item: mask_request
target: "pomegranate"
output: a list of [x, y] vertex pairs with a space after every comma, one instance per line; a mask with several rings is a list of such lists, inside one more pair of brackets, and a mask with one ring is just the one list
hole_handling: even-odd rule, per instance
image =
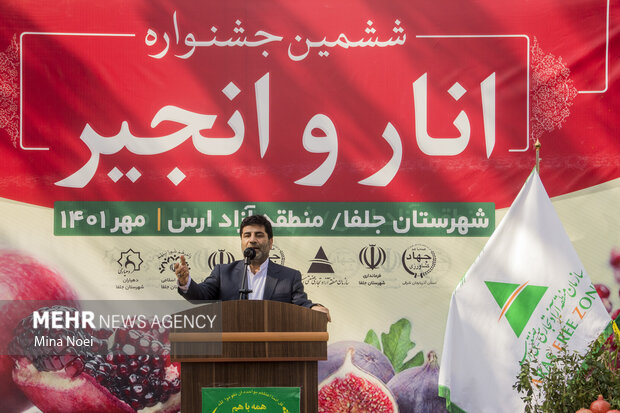
[[584, 408], [582, 408], [575, 412], [578, 413], [592, 413], [592, 411], [588, 409]]
[[606, 285], [598, 283], [596, 284], [594, 284], [594, 286], [598, 294], [601, 298], [609, 298], [610, 296], [610, 292], [609, 288]]
[[318, 413], [347, 413], [351, 412], [362, 413], [398, 413], [398, 407], [394, 398], [390, 391], [382, 381], [373, 375], [357, 367], [352, 361], [355, 351], [354, 347], [349, 347], [345, 354], [344, 362], [335, 372], [324, 379], [319, 385], [319, 392], [318, 396], [319, 402]]
[[[103, 329], [93, 331], [89, 329], [52, 329], [40, 328], [33, 330], [32, 314], [20, 322], [14, 333], [14, 338], [9, 345], [9, 352], [15, 360], [13, 380], [37, 407], [45, 413], [109, 412], [115, 413], [152, 412], [178, 412], [180, 408], [180, 382], [178, 365], [171, 363], [169, 347], [164, 330], [152, 329], [146, 330], [122, 328], [115, 331]], [[69, 341], [86, 340], [92, 345], [80, 346], [66, 346]], [[42, 308], [41, 311], [54, 310], [74, 312], [73, 308], [58, 306], [50, 308]], [[51, 344], [44, 346], [34, 344], [37, 337], [47, 337]]]
[[66, 280], [57, 272], [31, 257], [19, 252], [7, 250], [0, 250], [0, 312], [2, 316], [0, 320], [0, 397], [4, 411], [13, 412], [20, 412], [32, 404], [19, 389], [12, 380], [11, 373], [13, 366], [13, 360], [7, 354], [8, 345], [12, 338], [12, 331], [21, 319], [32, 313], [40, 304], [33, 300], [77, 300], [77, 295]]
[[353, 364], [359, 368], [377, 377], [386, 384], [395, 374], [393, 366], [387, 357], [379, 350], [373, 346], [364, 342], [352, 341], [341, 341], [333, 343], [328, 346], [328, 356], [327, 360], [322, 360], [318, 362], [318, 381], [320, 382], [337, 370], [343, 363], [348, 349], [353, 347], [354, 351], [352, 360]]
[[430, 351], [427, 355], [427, 362], [421, 366], [407, 369], [395, 375], [387, 384], [388, 387], [394, 395], [401, 413], [428, 412], [438, 413], [443, 412], [447, 412], [445, 399], [438, 396], [438, 386], [439, 368], [437, 360], [437, 356], [434, 351]]
[[620, 249], [618, 248], [612, 248], [610, 255], [610, 265], [615, 269], [620, 269]]
[[610, 300], [609, 298], [601, 298], [602, 301], [607, 311], [607, 312], [611, 314], [613, 309], [613, 305]]
[[617, 282], [620, 282], [620, 249], [618, 248], [613, 248], [610, 254], [610, 259], [609, 261], [611, 266], [613, 270], [614, 277]]
[[607, 413], [610, 409], [610, 404], [606, 401], [604, 400], [602, 395], [599, 395], [597, 400], [593, 402], [590, 406], [590, 410], [594, 413]]

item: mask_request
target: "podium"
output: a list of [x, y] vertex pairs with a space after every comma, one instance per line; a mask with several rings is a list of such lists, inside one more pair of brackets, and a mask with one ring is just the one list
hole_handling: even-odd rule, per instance
[[[317, 361], [327, 359], [327, 317], [324, 313], [287, 303], [263, 300], [221, 301], [221, 334], [192, 331], [174, 331], [170, 333], [171, 351], [172, 360], [181, 362], [181, 413], [202, 412], [202, 387], [300, 387], [300, 413], [316, 413], [318, 409], [318, 380]], [[193, 345], [213, 345], [221, 339], [221, 354], [205, 356], [196, 355], [186, 349]], [[200, 314], [208, 304], [182, 312], [182, 314]]]

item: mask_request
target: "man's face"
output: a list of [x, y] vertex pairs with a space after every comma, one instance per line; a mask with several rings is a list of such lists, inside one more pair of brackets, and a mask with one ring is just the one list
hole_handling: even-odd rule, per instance
[[261, 225], [249, 225], [242, 228], [241, 239], [241, 245], [242, 251], [248, 248], [253, 248], [256, 252], [256, 256], [251, 262], [254, 264], [261, 264], [268, 259], [271, 248], [273, 243], [273, 239], [269, 239], [264, 227]]

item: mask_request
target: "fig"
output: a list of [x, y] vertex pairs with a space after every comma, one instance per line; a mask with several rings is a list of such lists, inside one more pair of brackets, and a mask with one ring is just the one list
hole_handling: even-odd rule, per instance
[[387, 387], [391, 390], [395, 397], [401, 413], [410, 413], [431, 412], [436, 413], [447, 412], [445, 400], [438, 396], [438, 389], [439, 367], [437, 360], [437, 356], [434, 351], [430, 351], [427, 355], [427, 360], [425, 364], [421, 366], [407, 369], [397, 374], [387, 383]]
[[354, 351], [352, 360], [353, 364], [359, 368], [377, 377], [386, 384], [395, 374], [392, 364], [388, 358], [379, 350], [373, 346], [364, 342], [350, 341], [342, 341], [333, 343], [328, 346], [327, 359], [318, 361], [318, 383], [322, 382], [325, 378], [337, 370], [343, 363], [348, 349], [353, 347]]
[[60, 273], [35, 259], [20, 252], [9, 250], [0, 250], [0, 312], [2, 316], [0, 320], [0, 400], [2, 400], [3, 411], [14, 412], [20, 412], [33, 404], [19, 389], [12, 380], [11, 375], [13, 367], [13, 360], [7, 354], [8, 345], [12, 338], [13, 330], [20, 320], [30, 314], [40, 306], [35, 300], [63, 300], [73, 304], [78, 297], [73, 289]]
[[398, 413], [398, 407], [394, 398], [390, 391], [380, 379], [354, 365], [352, 361], [355, 350], [352, 346], [346, 350], [343, 364], [333, 373], [324, 379], [319, 385], [318, 398], [319, 404], [318, 413], [347, 413], [351, 412], [362, 413]]
[[[9, 351], [15, 362], [12, 374], [14, 382], [43, 413], [68, 413], [105, 412], [109, 413], [162, 412], [178, 412], [180, 408], [180, 381], [178, 364], [171, 363], [169, 343], [164, 329], [147, 328], [142, 330], [137, 328], [104, 329], [94, 330], [88, 328], [56, 329], [40, 327], [33, 329], [32, 314], [20, 322], [14, 332], [14, 337], [9, 346]], [[53, 306], [39, 311], [57, 311], [73, 313], [78, 310], [64, 306]], [[36, 344], [37, 337], [46, 337], [52, 345], [41, 346]], [[69, 346], [65, 343], [88, 340], [91, 345]]]

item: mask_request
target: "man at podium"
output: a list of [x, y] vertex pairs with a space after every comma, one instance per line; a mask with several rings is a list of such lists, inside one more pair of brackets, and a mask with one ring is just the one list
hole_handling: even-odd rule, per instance
[[[329, 321], [330, 316], [327, 308], [308, 299], [301, 280], [301, 272], [269, 261], [269, 255], [273, 242], [273, 232], [271, 222], [262, 215], [252, 215], [244, 218], [240, 225], [241, 248], [246, 259], [227, 264], [216, 265], [210, 275], [200, 283], [195, 282], [191, 277], [184, 256], [181, 256], [181, 262], [175, 264], [175, 272], [178, 284], [178, 292], [188, 300], [236, 300], [245, 294], [250, 300], [274, 300], [298, 305], [326, 313]], [[246, 265], [248, 262], [245, 281], [243, 276]]]

